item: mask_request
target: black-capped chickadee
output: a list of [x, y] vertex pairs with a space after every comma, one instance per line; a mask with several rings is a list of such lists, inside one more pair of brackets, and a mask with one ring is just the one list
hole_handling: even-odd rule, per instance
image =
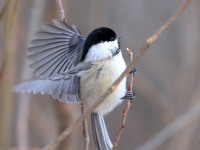
[[[116, 34], [112, 29], [105, 27], [101, 27], [94, 30], [90, 33], [86, 39], [81, 34], [79, 30], [74, 26], [70, 26], [58, 20], [53, 20], [54, 25], [47, 24], [42, 26], [43, 31], [37, 32], [37, 38], [31, 42], [33, 46], [29, 48], [30, 55], [27, 57], [34, 62], [29, 66], [33, 69], [37, 79], [35, 80], [25, 82], [16, 86], [15, 90], [19, 92], [29, 92], [45, 94], [49, 94], [60, 101], [74, 103], [72, 102], [82, 103], [89, 106], [95, 103], [95, 100], [102, 95], [121, 74], [125, 70], [126, 66], [120, 50], [119, 40]], [[123, 79], [115, 91], [100, 105], [96, 108], [91, 117], [94, 137], [97, 147], [102, 150], [112, 149], [112, 144], [108, 135], [104, 121], [103, 116], [111, 111], [122, 102], [121, 98], [125, 96], [126, 90], [126, 79]]]

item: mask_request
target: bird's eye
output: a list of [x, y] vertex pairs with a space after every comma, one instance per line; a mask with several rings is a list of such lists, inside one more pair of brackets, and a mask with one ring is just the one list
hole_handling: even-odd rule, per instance
[[116, 39], [113, 37], [112, 36], [111, 41], [114, 41]]

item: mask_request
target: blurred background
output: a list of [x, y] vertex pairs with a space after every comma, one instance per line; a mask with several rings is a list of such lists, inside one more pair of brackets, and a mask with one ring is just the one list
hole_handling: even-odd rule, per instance
[[[134, 87], [134, 91], [137, 95], [129, 112], [124, 132], [119, 143], [118, 149], [130, 150], [134, 149], [141, 150], [147, 150], [151, 149], [160, 150], [199, 150], [200, 144], [200, 115], [199, 111], [200, 95], [200, 9], [200, 0], [193, 0], [192, 4], [161, 36], [149, 49], [137, 64], [138, 70], [135, 80]], [[51, 23], [51, 19], [60, 18], [55, 0], [0, 0], [0, 150], [15, 149], [22, 147], [42, 148], [55, 138], [73, 121], [80, 116], [80, 106], [76, 104], [61, 103], [54, 100], [48, 95], [18, 94], [12, 92], [13, 85], [33, 78], [32, 72], [28, 67], [30, 63], [26, 58], [27, 52], [27, 48], [30, 44], [30, 40], [36, 37], [34, 33], [40, 29], [40, 25], [44, 23]], [[66, 17], [69, 24], [75, 24], [82, 32], [85, 37], [95, 27], [106, 26], [112, 28], [122, 37], [121, 42], [123, 54], [127, 63], [130, 63], [126, 49], [127, 47], [136, 52], [142, 47], [148, 37], [152, 35], [176, 11], [185, 0], [100, 0], [63, 0]], [[122, 112], [126, 104], [124, 103], [106, 117], [106, 123], [113, 142], [121, 126]], [[76, 150], [83, 149], [82, 126], [77, 131], [73, 132], [58, 148], [60, 150]], [[95, 149], [91, 131], [90, 132], [91, 141], [90, 146], [91, 150]], [[173, 124], [174, 130], [168, 130]], [[88, 118], [90, 129], [90, 118]], [[192, 113], [194, 109], [197, 113]], [[146, 141], [149, 145], [145, 146]]]

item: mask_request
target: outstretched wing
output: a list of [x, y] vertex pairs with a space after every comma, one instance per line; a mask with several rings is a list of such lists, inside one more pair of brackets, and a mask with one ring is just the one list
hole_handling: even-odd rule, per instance
[[79, 84], [80, 78], [76, 75], [72, 75], [67, 78], [59, 78], [61, 74], [76, 67], [80, 60], [82, 54], [84, 42], [85, 40], [82, 36], [78, 29], [74, 26], [70, 26], [62, 22], [57, 20], [53, 20], [54, 25], [43, 25], [42, 27], [44, 31], [38, 32], [37, 35], [37, 39], [33, 40], [32, 43], [33, 46], [29, 48], [31, 54], [27, 57], [34, 62], [30, 66], [34, 71], [34, 73], [39, 79], [26, 82], [20, 84], [15, 87], [15, 91], [20, 92], [29, 92], [45, 94], [50, 94], [56, 99], [61, 101], [74, 102], [80, 102], [79, 95]]
[[80, 98], [79, 97], [79, 92], [80, 76], [81, 72], [85, 71], [91, 68], [92, 66], [92, 64], [88, 63], [84, 62], [86, 63], [80, 63], [75, 67], [67, 71], [60, 74], [55, 77], [52, 77], [48, 79], [39, 79], [25, 82], [15, 86], [14, 90], [17, 92], [26, 92], [30, 93], [31, 92], [35, 94], [38, 93], [44, 94], [48, 94], [52, 95], [54, 99], [58, 99], [59, 101], [66, 102], [64, 101], [72, 103], [73, 102], [81, 102]]
[[75, 76], [73, 76], [68, 79], [64, 80], [63, 79], [55, 80], [50, 80], [46, 79], [44, 80], [40, 79], [28, 81], [15, 86], [14, 89], [14, 91], [22, 93], [26, 93], [25, 92], [37, 94], [37, 93], [44, 94], [48, 94], [52, 95], [53, 98], [63, 102], [76, 103], [82, 102], [81, 101], [79, 97], [79, 86], [78, 88], [79, 82], [79, 77]]
[[39, 78], [43, 78], [43, 79], [47, 78], [56, 77], [58, 74], [63, 72], [76, 66], [80, 60], [82, 54], [84, 42], [85, 40], [78, 29], [74, 26], [70, 26], [58, 20], [53, 20], [54, 25], [47, 24], [42, 26], [43, 31], [38, 32], [36, 35], [37, 35], [37, 39], [33, 40], [32, 43], [33, 46], [29, 48], [29, 50], [31, 54], [27, 57], [31, 60], [34, 62], [29, 66], [34, 70], [34, 74]]

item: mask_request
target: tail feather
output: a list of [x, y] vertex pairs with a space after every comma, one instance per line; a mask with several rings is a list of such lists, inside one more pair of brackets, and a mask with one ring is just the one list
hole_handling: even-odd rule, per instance
[[95, 143], [99, 150], [111, 150], [113, 146], [108, 134], [105, 124], [104, 119], [102, 115], [97, 113], [92, 113], [91, 116], [92, 127], [93, 135]]
[[113, 145], [111, 141], [108, 133], [107, 128], [105, 124], [105, 122], [103, 117], [101, 114], [100, 118], [102, 123], [103, 131], [105, 134], [105, 136], [106, 142], [109, 148], [112, 149], [113, 147]]

